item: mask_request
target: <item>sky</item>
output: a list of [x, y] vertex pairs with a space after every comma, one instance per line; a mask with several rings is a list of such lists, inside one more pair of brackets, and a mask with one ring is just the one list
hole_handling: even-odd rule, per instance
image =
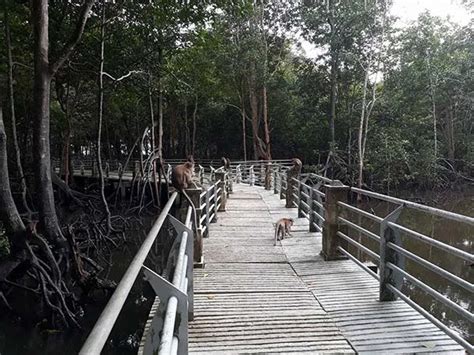
[[[399, 27], [405, 27], [415, 20], [421, 12], [428, 10], [433, 15], [444, 18], [449, 17], [451, 21], [458, 23], [460, 25], [467, 25], [474, 14], [468, 12], [464, 6], [462, 6], [460, 0], [393, 0], [393, 5], [391, 9], [391, 14], [397, 16], [399, 18], [396, 24]], [[321, 52], [312, 45], [312, 44], [304, 40], [302, 42], [302, 47], [307, 57], [314, 58]]]
[[394, 15], [400, 17], [399, 22], [399, 26], [405, 26], [416, 19], [420, 13], [427, 9], [433, 15], [441, 17], [445, 17], [449, 16], [451, 21], [455, 22], [461, 25], [467, 25], [472, 15], [461, 4], [460, 0], [394, 0], [391, 12]]

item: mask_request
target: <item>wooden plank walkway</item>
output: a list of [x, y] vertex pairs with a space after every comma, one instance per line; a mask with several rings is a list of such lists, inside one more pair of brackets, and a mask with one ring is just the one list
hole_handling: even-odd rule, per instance
[[336, 326], [334, 322], [321, 307], [310, 290], [288, 263], [282, 246], [273, 247], [273, 218], [259, 190], [237, 185], [227, 204], [227, 211], [218, 215], [218, 221], [211, 225], [211, 236], [204, 241], [204, 249], [206, 265], [204, 269], [195, 269], [194, 279], [195, 305], [195, 318], [189, 328], [189, 353], [219, 353], [223, 354], [242, 353], [271, 353], [275, 352], [298, 353], [307, 351], [315, 353], [324, 352], [353, 353], [353, 349]]
[[[402, 301], [378, 303], [378, 283], [350, 260], [325, 262], [319, 255], [321, 248], [321, 234], [308, 232], [308, 223], [306, 219], [297, 219], [296, 209], [286, 209], [278, 196], [262, 188], [243, 185], [234, 185], [234, 194], [230, 195], [226, 212], [218, 214], [218, 222], [211, 225], [211, 234], [204, 242], [206, 268], [195, 270], [195, 320], [190, 323], [189, 353], [302, 353], [340, 353], [345, 352], [372, 353], [464, 353], [463, 349]], [[296, 221], [293, 231], [294, 238], [285, 239], [281, 246], [273, 246], [273, 223], [281, 217], [292, 217]]]

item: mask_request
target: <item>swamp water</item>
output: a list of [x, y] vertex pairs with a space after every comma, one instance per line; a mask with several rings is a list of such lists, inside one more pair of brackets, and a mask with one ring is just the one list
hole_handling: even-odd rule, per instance
[[[82, 328], [62, 331], [50, 330], [42, 330], [36, 327], [27, 327], [16, 321], [0, 316], [0, 355], [33, 355], [37, 354], [46, 355], [72, 355], [77, 354], [106, 304], [109, 297], [101, 291], [95, 291], [93, 300], [84, 306], [84, 316], [80, 321]], [[102, 354], [136, 354], [146, 320], [155, 296], [153, 291], [146, 281], [139, 275], [113, 329]], [[147, 233], [137, 228], [133, 228], [126, 233], [127, 242], [113, 251], [111, 258], [111, 266], [107, 271], [107, 277], [118, 283]], [[164, 241], [159, 236], [146, 261], [146, 265], [160, 270], [162, 266]], [[144, 230], [149, 230], [153, 220], [147, 217], [143, 220]], [[167, 230], [166, 222], [162, 229]]]

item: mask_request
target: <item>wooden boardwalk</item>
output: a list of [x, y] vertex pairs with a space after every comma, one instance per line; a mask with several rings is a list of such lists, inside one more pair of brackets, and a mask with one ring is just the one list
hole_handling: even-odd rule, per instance
[[[437, 352], [464, 353], [463, 349], [402, 301], [378, 303], [378, 283], [350, 260], [326, 262], [319, 256], [322, 236], [318, 233], [309, 233], [307, 219], [296, 219], [296, 209], [286, 209], [278, 196], [262, 188], [243, 185], [234, 185], [234, 192], [228, 201], [226, 212], [219, 213], [217, 223], [211, 225], [211, 234], [204, 242], [206, 268], [195, 270], [195, 318], [189, 327], [189, 353], [300, 353], [304, 352], [317, 353], [412, 353], [416, 352], [433, 353]], [[293, 229], [294, 238], [285, 239], [281, 246], [273, 246], [274, 222], [282, 217], [293, 217], [296, 222]]]

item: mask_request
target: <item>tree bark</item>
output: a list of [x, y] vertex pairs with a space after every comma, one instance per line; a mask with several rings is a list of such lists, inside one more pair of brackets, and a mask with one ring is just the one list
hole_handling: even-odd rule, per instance
[[192, 117], [193, 123], [192, 121], [193, 126], [192, 135], [192, 153], [191, 153], [194, 158], [195, 154], [196, 141], [197, 127], [197, 122], [196, 122], [198, 106], [198, 96], [196, 93], [195, 98], [195, 103], [193, 113], [193, 119]]
[[242, 92], [240, 96], [241, 103], [242, 123], [242, 139], [243, 147], [244, 161], [247, 161], [247, 156], [246, 137], [246, 113], [245, 108], [244, 93], [244, 89], [242, 86]]
[[[359, 159], [358, 169], [359, 167], [358, 176], [358, 180], [357, 184], [360, 189], [363, 185], [363, 178], [364, 156], [363, 141], [365, 140], [367, 133], [366, 129], [365, 131], [367, 117], [366, 116], [367, 89], [368, 85], [370, 68], [370, 62], [366, 69], [364, 81], [362, 103], [360, 121], [359, 127], [358, 142], [358, 151]], [[359, 194], [357, 198], [361, 198]]]
[[0, 219], [5, 227], [11, 245], [17, 244], [19, 242], [17, 238], [25, 232], [25, 227], [21, 219], [15, 204], [11, 193], [8, 170], [7, 157], [7, 152], [6, 135], [3, 120], [3, 114], [1, 106], [0, 109]]
[[163, 164], [163, 99], [161, 74], [163, 58], [162, 50], [160, 47], [158, 50], [159, 69], [158, 86], [158, 96], [159, 94], [158, 103], [158, 113], [159, 117], [158, 128], [158, 154], [161, 167]]
[[435, 85], [433, 81], [433, 78], [431, 65], [430, 56], [429, 52], [428, 51], [426, 59], [428, 70], [429, 79], [430, 97], [432, 106], [431, 110], [433, 120], [433, 124], [434, 154], [434, 162], [436, 165], [436, 162], [438, 154], [438, 149], [437, 126], [436, 103], [436, 98]]
[[189, 155], [191, 150], [190, 137], [190, 132], [188, 118], [188, 103], [187, 99], [185, 99], [184, 106], [184, 123], [185, 127], [184, 131], [185, 137], [184, 141], [185, 145], [184, 147], [185, 151], [185, 156]]
[[22, 201], [23, 207], [30, 217], [31, 215], [31, 211], [27, 202], [27, 189], [26, 180], [22, 166], [20, 149], [18, 141], [16, 126], [15, 103], [13, 81], [13, 63], [11, 45], [11, 38], [9, 22], [8, 3], [6, 3], [4, 10], [4, 24], [6, 44], [7, 64], [8, 75], [7, 79], [8, 83], [8, 93], [10, 108], [10, 115], [11, 135], [13, 146], [15, 153], [15, 161], [17, 173], [20, 183]]
[[50, 89], [52, 77], [70, 56], [81, 37], [90, 11], [95, 0], [87, 0], [82, 7], [75, 30], [57, 61], [50, 65], [49, 58], [49, 38], [48, 34], [49, 26], [48, 0], [32, 0], [32, 17], [34, 41], [34, 72], [32, 116], [33, 120], [33, 153], [35, 176], [35, 180], [37, 191], [40, 225], [48, 239], [63, 251], [67, 249], [67, 242], [61, 231], [55, 208], [53, 189], [51, 175], [50, 140]]
[[97, 138], [97, 160], [100, 184], [101, 197], [106, 215], [107, 232], [110, 233], [112, 229], [111, 218], [111, 214], [105, 194], [105, 188], [104, 173], [102, 167], [102, 156], [101, 152], [102, 140], [103, 105], [104, 97], [103, 78], [104, 68], [105, 46], [105, 0], [103, 0], [102, 3], [101, 26], [101, 37], [100, 56], [100, 60], [98, 82], [98, 107]]
[[265, 146], [266, 158], [267, 160], [271, 160], [271, 151], [270, 130], [268, 116], [267, 90], [266, 85], [265, 83], [262, 89], [262, 95], [263, 105], [262, 109], [263, 113], [264, 129]]
[[40, 225], [48, 239], [61, 248], [66, 245], [66, 240], [61, 231], [55, 208], [51, 174], [50, 141], [50, 93], [51, 77], [49, 63], [49, 44], [48, 29], [49, 25], [48, 10], [48, 0], [34, 0], [32, 3], [32, 12], [34, 39], [34, 77], [32, 114], [33, 118], [33, 155], [35, 171], [35, 178], [38, 197], [37, 201], [39, 209]]

